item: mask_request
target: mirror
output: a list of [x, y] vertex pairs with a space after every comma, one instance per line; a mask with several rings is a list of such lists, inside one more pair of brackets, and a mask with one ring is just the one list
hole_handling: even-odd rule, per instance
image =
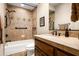
[[[65, 3], [51, 3], [49, 4], [49, 28], [50, 30], [52, 29], [53, 30], [53, 29], [57, 29], [58, 30], [60, 29], [59, 23], [61, 26], [62, 24], [67, 24], [67, 23], [70, 23], [70, 25], [69, 25], [69, 29], [71, 29], [71, 31], [79, 31], [79, 27], [78, 26], [79, 26], [79, 20], [77, 21], [76, 20], [71, 21], [71, 14], [72, 14], [72, 3], [69, 3], [69, 4], [66, 3], [66, 4]], [[51, 14], [53, 14], [54, 15], [54, 17], [52, 16], [52, 18], [51, 18]], [[73, 17], [72, 15], [73, 18], [76, 17], [76, 16]], [[54, 21], [50, 20], [53, 19]], [[54, 23], [53, 26], [52, 23]], [[75, 21], [74, 23], [73, 21]], [[60, 8], [60, 7], [62, 7]], [[53, 18], [54, 18], [54, 19]], [[62, 26], [61, 27], [62, 27]], [[52, 28], [53, 27], [53, 28]]]
[[53, 11], [49, 11], [49, 30], [54, 30], [54, 24], [55, 12]]

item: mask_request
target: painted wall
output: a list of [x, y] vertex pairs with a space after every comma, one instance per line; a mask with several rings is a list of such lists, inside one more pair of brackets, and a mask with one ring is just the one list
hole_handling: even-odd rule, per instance
[[[6, 4], [0, 3], [0, 12], [1, 20], [2, 30], [3, 30], [2, 34], [3, 38], [2, 36], [3, 42], [4, 43], [5, 43], [5, 32], [4, 28], [5, 22], [5, 16], [4, 18], [5, 14], [6, 10], [5, 12], [6, 6]], [[4, 44], [2, 46], [0, 43], [0, 56], [3, 55], [4, 55], [4, 50], [3, 52], [4, 48]]]
[[[37, 8], [37, 34], [47, 34], [49, 31], [49, 4], [43, 3], [44, 4], [39, 4]], [[40, 18], [44, 16], [45, 18], [45, 26], [44, 27], [40, 27]]]
[[[6, 28], [6, 32], [8, 35], [9, 36], [5, 39], [8, 40], [14, 41], [17, 40], [30, 39], [32, 38], [32, 12], [21, 8], [10, 6], [8, 6], [9, 11], [11, 9], [16, 11], [17, 12], [13, 13], [13, 19], [11, 21], [10, 27], [9, 25], [7, 29]], [[22, 27], [27, 27], [27, 29], [15, 29], [15, 27], [19, 27], [24, 28]]]
[[49, 10], [51, 11], [55, 11], [55, 7], [52, 5], [50, 5], [51, 3], [49, 5]]
[[[7, 29], [6, 30], [7, 35], [8, 33], [8, 38], [7, 36], [6, 40], [14, 40], [12, 41], [23, 39], [28, 39], [32, 38], [33, 34], [35, 35], [36, 34], [45, 34], [49, 33], [49, 4], [46, 4], [42, 3], [44, 4], [39, 4], [37, 8], [37, 10], [36, 8], [33, 12], [20, 8], [9, 6], [7, 7], [10, 9], [12, 9], [16, 11], [14, 14], [13, 18], [14, 16], [14, 19], [12, 21], [10, 27], [9, 25]], [[45, 16], [45, 26], [44, 27], [40, 27], [40, 23], [39, 25], [40, 21], [40, 19], [39, 21], [40, 17], [42, 17]], [[23, 30], [15, 29], [15, 27], [22, 27], [25, 26], [29, 29]], [[20, 36], [25, 35], [25, 37], [23, 38]], [[22, 20], [25, 18], [25, 21]], [[36, 29], [34, 28], [32, 27], [36, 27]], [[35, 31], [35, 32], [34, 33], [34, 31]]]
[[59, 24], [69, 23], [72, 24], [68, 27], [72, 29], [77, 29], [75, 30], [79, 29], [78, 25], [79, 27], [79, 21], [75, 22], [72, 22], [71, 19], [71, 3], [62, 3], [64, 4], [60, 4], [60, 5], [56, 7], [55, 12], [55, 29], [59, 29], [58, 23]]
[[36, 35], [37, 33], [37, 9], [36, 7], [32, 14], [32, 36]]

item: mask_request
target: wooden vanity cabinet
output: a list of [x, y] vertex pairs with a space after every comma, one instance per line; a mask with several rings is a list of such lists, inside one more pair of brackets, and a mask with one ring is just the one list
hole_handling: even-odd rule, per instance
[[35, 40], [35, 55], [37, 56], [41, 55], [42, 56], [51, 56], [55, 54], [53, 54], [54, 52], [54, 48], [50, 46], [44, 42], [43, 42], [39, 40]]
[[35, 47], [35, 56], [45, 56], [47, 55], [43, 52], [37, 47]]
[[37, 39], [35, 39], [35, 56], [73, 56], [73, 55], [58, 48], [50, 45], [47, 43]]

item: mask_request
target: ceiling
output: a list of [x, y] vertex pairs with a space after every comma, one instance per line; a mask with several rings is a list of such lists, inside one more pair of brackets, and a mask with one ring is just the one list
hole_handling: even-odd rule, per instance
[[38, 5], [38, 3], [9, 3], [9, 5], [15, 6], [27, 9], [31, 11], [35, 9]]
[[[19, 7], [27, 9], [31, 11], [33, 10], [37, 7], [39, 3], [7, 3], [10, 5]], [[53, 9], [56, 7], [57, 6], [61, 4], [62, 3], [49, 3], [49, 6]], [[53, 8], [53, 7], [54, 7], [54, 8]]]
[[49, 3], [49, 10], [50, 12], [54, 12], [57, 6], [58, 6], [62, 3]]
[[55, 7], [61, 4], [62, 3], [51, 3], [48, 5]]

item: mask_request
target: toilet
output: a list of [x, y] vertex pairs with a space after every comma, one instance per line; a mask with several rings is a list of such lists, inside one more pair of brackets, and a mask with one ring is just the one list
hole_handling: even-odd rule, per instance
[[26, 46], [28, 47], [26, 48], [27, 52], [27, 56], [34, 56], [34, 43], [32, 43]]

